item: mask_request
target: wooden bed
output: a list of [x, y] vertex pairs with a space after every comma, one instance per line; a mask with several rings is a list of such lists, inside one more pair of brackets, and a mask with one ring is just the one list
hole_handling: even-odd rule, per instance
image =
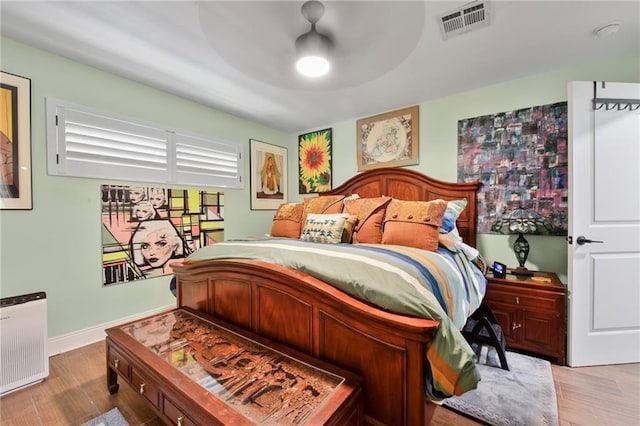
[[[373, 425], [428, 425], [429, 417], [425, 394], [425, 356], [436, 322], [387, 312], [357, 300], [343, 292], [304, 273], [264, 262], [238, 259], [201, 261], [173, 267], [177, 280], [177, 307], [188, 307], [234, 324], [249, 331], [286, 345], [360, 375], [364, 378], [366, 422]], [[468, 199], [468, 205], [456, 223], [465, 243], [476, 246], [476, 194], [480, 183], [449, 183], [436, 180], [411, 170], [402, 168], [384, 168], [358, 174], [330, 192], [322, 194], [357, 194], [361, 197], [388, 196], [403, 200]]]

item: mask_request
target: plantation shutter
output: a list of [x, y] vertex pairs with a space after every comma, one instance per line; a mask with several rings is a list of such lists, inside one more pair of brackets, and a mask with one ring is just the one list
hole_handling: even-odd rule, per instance
[[133, 121], [129, 119], [94, 111], [84, 107], [67, 104], [57, 100], [47, 99], [48, 140], [48, 156], [49, 174], [65, 176], [127, 180], [147, 182], [242, 188], [242, 144], [210, 139], [177, 130], [169, 130], [158, 125]]
[[167, 138], [164, 130], [115, 119], [66, 107], [59, 107], [57, 115], [58, 119], [57, 139], [58, 147], [58, 174], [80, 177], [115, 178], [149, 181], [165, 181], [167, 174]]
[[175, 151], [175, 174], [174, 179], [183, 183], [199, 185], [209, 185], [212, 180], [219, 182], [218, 186], [233, 187], [242, 187], [241, 170], [241, 163], [242, 145], [210, 140], [175, 132], [173, 136]]

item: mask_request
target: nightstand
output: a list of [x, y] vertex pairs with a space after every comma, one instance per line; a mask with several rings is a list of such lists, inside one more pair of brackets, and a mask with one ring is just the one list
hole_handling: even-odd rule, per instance
[[493, 311], [505, 335], [508, 348], [518, 349], [549, 357], [554, 357], [559, 365], [565, 365], [566, 343], [566, 287], [558, 278], [556, 274], [551, 272], [535, 272], [533, 276], [517, 276], [508, 273], [505, 278], [496, 278], [488, 276], [488, 285], [484, 301]]

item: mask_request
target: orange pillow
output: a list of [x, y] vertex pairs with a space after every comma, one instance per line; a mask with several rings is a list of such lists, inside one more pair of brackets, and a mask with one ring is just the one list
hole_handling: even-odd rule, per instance
[[341, 243], [351, 243], [353, 235], [356, 225], [358, 221], [358, 217], [355, 215], [350, 215], [345, 222], [344, 230], [343, 231]]
[[342, 213], [342, 200], [346, 197], [343, 195], [331, 195], [329, 196], [308, 197], [304, 198], [304, 213], [327, 214]]
[[432, 251], [437, 251], [439, 237], [439, 231], [447, 205], [446, 201], [440, 199], [431, 201], [405, 201], [393, 199], [388, 205], [386, 211], [382, 244], [389, 244], [415, 247]]
[[306, 220], [306, 215], [310, 213], [319, 214], [331, 214], [342, 213], [342, 200], [346, 197], [343, 195], [326, 195], [328, 196], [308, 197], [304, 198], [303, 203], [303, 214], [301, 222], [303, 226]]
[[291, 203], [280, 205], [276, 213], [274, 218], [270, 235], [274, 237], [299, 238], [301, 233], [302, 225], [303, 207], [303, 203]]
[[383, 235], [382, 230], [386, 207], [392, 199], [389, 197], [377, 197], [375, 198], [363, 198], [344, 200], [344, 212], [358, 217], [358, 221], [354, 231], [353, 240], [354, 243], [368, 243], [377, 244], [381, 243]]

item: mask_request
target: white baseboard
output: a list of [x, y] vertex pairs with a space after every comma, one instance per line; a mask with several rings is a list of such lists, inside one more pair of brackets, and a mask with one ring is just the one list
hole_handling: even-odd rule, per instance
[[105, 330], [111, 327], [138, 319], [164, 312], [176, 308], [175, 304], [140, 313], [106, 323], [51, 338], [48, 339], [48, 348], [49, 356], [55, 355], [97, 342], [104, 339], [106, 335]]

